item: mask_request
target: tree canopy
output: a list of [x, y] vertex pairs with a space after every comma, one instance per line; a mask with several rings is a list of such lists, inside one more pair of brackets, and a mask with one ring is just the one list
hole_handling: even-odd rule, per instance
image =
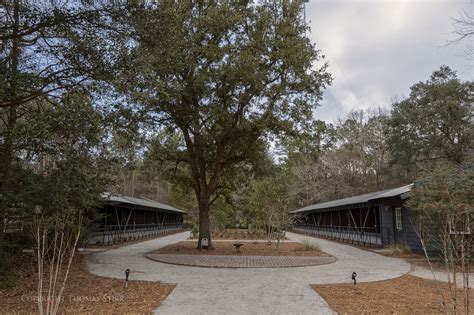
[[211, 201], [223, 184], [223, 176], [244, 165], [251, 165], [255, 158], [264, 152], [270, 139], [293, 132], [300, 124], [309, 120], [322, 95], [322, 90], [332, 81], [324, 65], [317, 69], [314, 64], [323, 57], [306, 36], [307, 27], [301, 17], [299, 2], [270, 1], [257, 5], [235, 2], [223, 2], [163, 1], [156, 5], [129, 5], [124, 8], [124, 12], [119, 18], [130, 30], [128, 40], [123, 41], [118, 69], [110, 83], [126, 99], [126, 103], [140, 113], [145, 113], [156, 128], [176, 133], [178, 143], [175, 150], [162, 152], [171, 160], [189, 165], [189, 173], [200, 211], [200, 237], [210, 238], [208, 213]]
[[392, 116], [389, 122], [390, 128], [389, 139], [394, 158], [408, 166], [416, 167], [423, 163], [436, 160], [447, 161], [458, 164], [462, 162], [466, 157], [473, 144], [473, 110], [474, 84], [470, 82], [461, 82], [457, 77], [456, 72], [444, 65], [438, 70], [433, 73], [429, 80], [412, 85], [409, 97], [393, 105]]

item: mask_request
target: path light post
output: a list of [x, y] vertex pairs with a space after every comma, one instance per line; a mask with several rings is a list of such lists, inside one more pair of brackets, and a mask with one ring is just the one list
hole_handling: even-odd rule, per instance
[[352, 273], [352, 277], [351, 277], [353, 281], [353, 284], [356, 285], [356, 280], [357, 274], [358, 273], [354, 272]]
[[130, 272], [130, 269], [127, 268], [125, 271], [125, 285], [124, 283], [125, 289], [128, 289], [128, 280]]

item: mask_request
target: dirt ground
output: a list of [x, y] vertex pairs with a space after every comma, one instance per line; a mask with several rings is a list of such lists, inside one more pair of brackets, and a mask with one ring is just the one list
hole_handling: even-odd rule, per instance
[[215, 249], [213, 250], [198, 250], [196, 247], [196, 241], [185, 241], [170, 245], [153, 252], [159, 254], [181, 254], [204, 255], [231, 255], [254, 256], [330, 256], [316, 248], [309, 248], [302, 244], [295, 242], [287, 242], [281, 243], [278, 250], [275, 243], [269, 245], [265, 242], [242, 241], [243, 244], [240, 248], [240, 253], [238, 253], [233, 245], [235, 242], [221, 241], [215, 241], [213, 242]]
[[[355, 286], [350, 284], [312, 285], [313, 289], [317, 291], [328, 303], [330, 307], [340, 314], [388, 314], [392, 313], [401, 314], [435, 314], [444, 313], [440, 298], [435, 281], [423, 279], [409, 275], [405, 275], [395, 279], [383, 281], [364, 283], [359, 283]], [[450, 304], [448, 287], [446, 283], [439, 283], [446, 302], [449, 307]], [[462, 311], [462, 290], [458, 289], [458, 304]], [[470, 292], [470, 300], [474, 300], [474, 292]]]
[[[171, 292], [175, 285], [143, 281], [129, 281], [128, 290], [124, 289], [124, 280], [104, 278], [93, 275], [86, 271], [84, 261], [84, 255], [80, 255], [75, 261], [69, 276], [60, 306], [59, 313], [95, 313], [99, 314], [136, 313], [152, 313]], [[36, 280], [33, 265], [21, 266], [20, 274], [15, 288], [5, 289], [0, 290], [0, 314], [17, 313], [28, 314], [37, 312]]]

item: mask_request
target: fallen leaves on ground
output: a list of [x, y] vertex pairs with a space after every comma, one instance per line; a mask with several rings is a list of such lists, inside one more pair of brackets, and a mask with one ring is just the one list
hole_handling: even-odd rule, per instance
[[[347, 284], [312, 285], [313, 289], [327, 301], [331, 308], [340, 314], [388, 314], [392, 313], [401, 314], [435, 314], [444, 313], [441, 302], [442, 300], [437, 289], [437, 283], [432, 280], [428, 280], [410, 275], [405, 275], [395, 279], [382, 281], [363, 283], [358, 283], [357, 285]], [[439, 283], [443, 294], [446, 305], [450, 306], [448, 286], [447, 283]], [[458, 309], [462, 312], [463, 303], [462, 300], [462, 289], [458, 289]], [[474, 300], [474, 293], [470, 293], [470, 301]]]
[[[124, 289], [124, 280], [99, 277], [91, 274], [86, 270], [83, 257], [77, 257], [71, 269], [58, 313], [95, 313], [99, 314], [138, 313], [152, 313], [171, 292], [176, 285], [134, 280], [129, 281], [128, 289]], [[26, 264], [22, 268], [15, 288], [0, 290], [0, 302], [2, 313], [37, 313], [36, 275], [32, 264]]]

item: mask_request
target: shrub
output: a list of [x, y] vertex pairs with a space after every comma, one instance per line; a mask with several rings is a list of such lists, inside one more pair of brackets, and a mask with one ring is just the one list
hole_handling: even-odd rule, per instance
[[308, 238], [306, 238], [302, 241], [303, 247], [301, 250], [306, 251], [320, 251], [320, 248], [318, 244], [314, 241]]
[[398, 257], [412, 254], [411, 248], [406, 244], [400, 245], [401, 244], [396, 244], [394, 245], [390, 245], [389, 248], [389, 255], [392, 256]]
[[0, 244], [0, 289], [13, 287], [16, 285], [17, 273], [17, 264], [20, 259], [23, 259], [21, 252], [23, 248], [29, 248], [32, 246], [26, 234], [21, 232], [22, 233], [10, 233], [5, 235], [5, 239]]
[[199, 230], [198, 226], [194, 225], [191, 230], [191, 234], [193, 238], [197, 238], [197, 237], [199, 234]]
[[14, 287], [16, 283], [16, 274], [14, 268], [15, 264], [14, 263], [14, 259], [8, 254], [3, 250], [1, 250], [0, 253], [0, 289]]

